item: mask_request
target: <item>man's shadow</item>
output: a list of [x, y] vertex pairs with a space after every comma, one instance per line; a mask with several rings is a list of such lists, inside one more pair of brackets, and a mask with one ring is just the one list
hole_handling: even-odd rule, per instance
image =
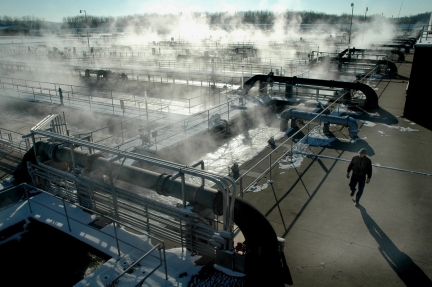
[[363, 206], [359, 205], [358, 207], [360, 211], [365, 224], [373, 238], [376, 240], [379, 245], [378, 249], [382, 256], [393, 269], [406, 286], [432, 286], [432, 282], [428, 276], [419, 268], [409, 256], [399, 250], [395, 244], [390, 239], [377, 224], [368, 214]]

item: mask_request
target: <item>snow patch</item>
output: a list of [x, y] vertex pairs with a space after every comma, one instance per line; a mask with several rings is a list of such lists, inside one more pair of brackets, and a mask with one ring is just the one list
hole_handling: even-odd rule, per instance
[[372, 122], [368, 121], [364, 121], [364, 124], [362, 125], [369, 127], [374, 127], [376, 124]]
[[383, 124], [385, 126], [392, 129], [397, 129], [402, 132], [409, 132], [418, 131], [417, 129], [413, 129], [409, 127], [405, 128], [406, 127], [396, 126], [395, 126]]
[[264, 184], [260, 186], [261, 185], [256, 185], [256, 184], [252, 186], [248, 189], [247, 188], [247, 192], [258, 192], [267, 188], [268, 187], [268, 183], [266, 183]]

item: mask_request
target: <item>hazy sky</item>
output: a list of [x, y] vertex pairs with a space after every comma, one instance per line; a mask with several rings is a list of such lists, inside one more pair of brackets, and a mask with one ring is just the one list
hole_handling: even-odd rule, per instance
[[366, 7], [368, 7], [367, 15], [382, 14], [386, 17], [397, 17], [400, 9], [400, 16], [407, 16], [425, 12], [432, 11], [432, 0], [362, 0], [358, 1], [344, 0], [333, 0], [327, 1], [317, 0], [216, 0], [207, 1], [203, 0], [104, 0], [71, 0], [67, 1], [61, 0], [0, 0], [0, 16], [35, 16], [50, 21], [61, 22], [64, 16], [79, 16], [79, 9], [85, 9], [89, 15], [102, 16], [117, 16], [150, 13], [169, 14], [193, 12], [220, 12], [224, 11], [228, 12], [256, 10], [268, 10], [276, 12], [289, 10], [298, 11], [313, 11], [339, 15], [343, 13], [351, 14], [351, 3], [354, 3], [354, 15], [364, 15]]

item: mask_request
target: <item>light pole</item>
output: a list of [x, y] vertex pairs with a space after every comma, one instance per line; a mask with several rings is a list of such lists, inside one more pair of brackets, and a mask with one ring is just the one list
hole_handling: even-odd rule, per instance
[[350, 26], [349, 39], [348, 48], [349, 50], [351, 36], [352, 22], [353, 17], [353, 13], [354, 3], [351, 3], [352, 11], [351, 22]]
[[366, 7], [364, 19], [364, 25], [363, 29], [362, 42], [363, 44], [364, 35], [365, 25], [366, 19], [366, 15], [368, 11], [368, 7]]
[[[88, 28], [89, 27], [86, 27], [87, 35], [88, 43], [88, 47], [90, 51], [89, 41]], [[84, 10], [80, 10], [80, 13], [84, 12], [85, 14], [85, 18], [86, 24], [87, 26], [86, 11]]]

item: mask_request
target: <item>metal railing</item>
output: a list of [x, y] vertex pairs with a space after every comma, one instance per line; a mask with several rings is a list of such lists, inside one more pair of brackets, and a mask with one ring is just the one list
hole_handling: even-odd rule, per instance
[[28, 138], [23, 138], [24, 134], [6, 129], [4, 128], [0, 128], [0, 151], [6, 151], [4, 152], [13, 151], [19, 153], [21, 156], [29, 150], [31, 146], [30, 142]]
[[432, 25], [425, 25], [424, 27], [423, 25], [421, 32], [420, 31], [419, 43], [422, 43], [424, 41], [428, 41], [428, 39], [432, 38]]
[[[27, 203], [32, 214], [33, 212], [32, 205], [36, 204], [55, 213], [62, 215], [66, 219], [69, 232], [71, 232], [71, 220], [79, 224], [95, 230], [100, 233], [101, 233], [116, 240], [117, 251], [119, 259], [122, 255], [120, 248], [120, 242], [133, 248], [146, 253], [137, 260], [116, 278], [113, 282], [117, 282], [120, 278], [144, 259], [149, 256], [155, 256], [151, 254], [156, 248], [159, 252], [159, 257], [158, 257], [160, 264], [153, 268], [140, 282], [141, 284], [162, 265], [164, 265], [166, 281], [168, 279], [166, 258], [165, 253], [165, 243], [159, 238], [146, 234], [149, 238], [160, 242], [148, 251], [138, 247], [118, 238], [117, 229], [120, 224], [120, 222], [113, 218], [104, 214], [99, 213], [96, 211], [77, 204], [68, 198], [62, 197], [48, 192], [44, 190], [35, 188], [26, 184], [23, 184]], [[107, 219], [113, 223], [114, 232], [114, 236], [108, 233], [95, 228], [90, 225], [72, 217], [68, 214], [65, 202], [81, 208], [99, 217]], [[33, 189], [40, 193], [43, 193], [62, 201], [64, 213], [58, 211], [49, 206], [35, 200], [30, 200], [31, 196], [29, 196], [29, 189]], [[9, 205], [8, 207], [19, 204], [24, 201], [22, 199], [14, 204]], [[143, 232], [132, 227], [128, 226], [128, 228], [141, 233]]]
[[[190, 228], [189, 237], [185, 241], [181, 235], [184, 231], [184, 226], [173, 226], [175, 232], [171, 239], [175, 242], [182, 244], [188, 244], [188, 248], [194, 250], [204, 244], [192, 238], [202, 238], [205, 243], [214, 234], [215, 230], [210, 227], [200, 223], [198, 218], [181, 209], [170, 207], [165, 204], [160, 207], [160, 203], [154, 204], [156, 212], [153, 217], [142, 210], [142, 206], [149, 206], [149, 201], [145, 198], [123, 190], [116, 188], [113, 184], [112, 174], [110, 175], [111, 181], [110, 185], [84, 178], [79, 178], [69, 173], [65, 173], [55, 169], [51, 171], [52, 175], [47, 179], [48, 168], [44, 166], [46, 170], [37, 174], [37, 175], [50, 181], [55, 179], [55, 184], [51, 185], [55, 190], [57, 186], [61, 186], [61, 192], [66, 192], [69, 196], [76, 197], [75, 193], [68, 192], [71, 190], [79, 190], [79, 188], [72, 188], [81, 182], [84, 182], [83, 187], [95, 187], [88, 190], [82, 188], [84, 196], [83, 204], [94, 205], [101, 208], [104, 212], [108, 212], [118, 217], [124, 216], [124, 220], [132, 224], [139, 224], [141, 228], [152, 228], [152, 232], [166, 236], [170, 235], [170, 231], [166, 229], [166, 225], [176, 221], [186, 222]], [[117, 158], [121, 158], [135, 160], [176, 171], [180, 176], [188, 175], [201, 177], [216, 184], [222, 192], [223, 196], [223, 229], [227, 231], [232, 230], [233, 223], [234, 197], [229, 202], [229, 185], [231, 184], [233, 190], [232, 194], [235, 194], [235, 189], [234, 182], [231, 178], [222, 176], [170, 162], [150, 157], [103, 146], [77, 139], [55, 134], [47, 131], [35, 130], [31, 130], [32, 137], [39, 136], [49, 137], [56, 141], [61, 142], [72, 146], [72, 151], [74, 146], [84, 146], [93, 150], [106, 153], [111, 154]], [[166, 215], [167, 210], [175, 209], [177, 215], [176, 219], [168, 220], [165, 215], [161, 217], [157, 212], [162, 212]], [[207, 248], [206, 254], [210, 256], [214, 253], [214, 247], [204, 243]], [[205, 235], [195, 234], [196, 230], [206, 230]], [[183, 201], [182, 205], [185, 209], [187, 203], [183, 194]], [[155, 220], [155, 224], [149, 225], [150, 220]], [[81, 199], [75, 197], [75, 201], [83, 200], [83, 196]], [[109, 204], [103, 204], [101, 207], [100, 202], [108, 202]], [[124, 202], [125, 208], [120, 208]], [[137, 221], [137, 215], [142, 219]], [[71, 186], [68, 182], [76, 183]], [[140, 214], [135, 211], [141, 211]], [[181, 214], [186, 217], [180, 217]]]
[[[311, 124], [326, 111], [330, 109], [334, 105], [343, 98], [343, 94], [335, 101], [328, 106], [319, 113], [311, 120], [308, 122], [301, 128], [281, 143], [279, 143], [277, 147], [265, 156], [240, 176], [235, 182], [240, 184], [240, 191], [239, 196], [243, 197], [249, 190], [268, 174], [271, 182], [272, 179], [271, 174], [272, 169], [283, 159], [287, 157], [288, 155], [293, 153], [293, 149], [297, 147], [301, 144], [304, 139], [308, 140], [310, 134], [317, 128], [321, 126], [321, 122], [311, 128]], [[243, 188], [243, 178], [251, 172], [258, 166], [265, 161], [269, 162], [268, 168], [261, 172], [259, 176], [254, 176], [254, 180], [245, 188]], [[284, 145], [286, 145], [288, 141], [291, 141], [291, 147], [284, 151], [282, 155], [276, 159], [277, 160], [272, 159], [272, 155], [281, 149], [285, 148]], [[307, 132], [302, 139], [298, 140], [299, 141], [293, 145], [293, 138], [307, 128]]]

